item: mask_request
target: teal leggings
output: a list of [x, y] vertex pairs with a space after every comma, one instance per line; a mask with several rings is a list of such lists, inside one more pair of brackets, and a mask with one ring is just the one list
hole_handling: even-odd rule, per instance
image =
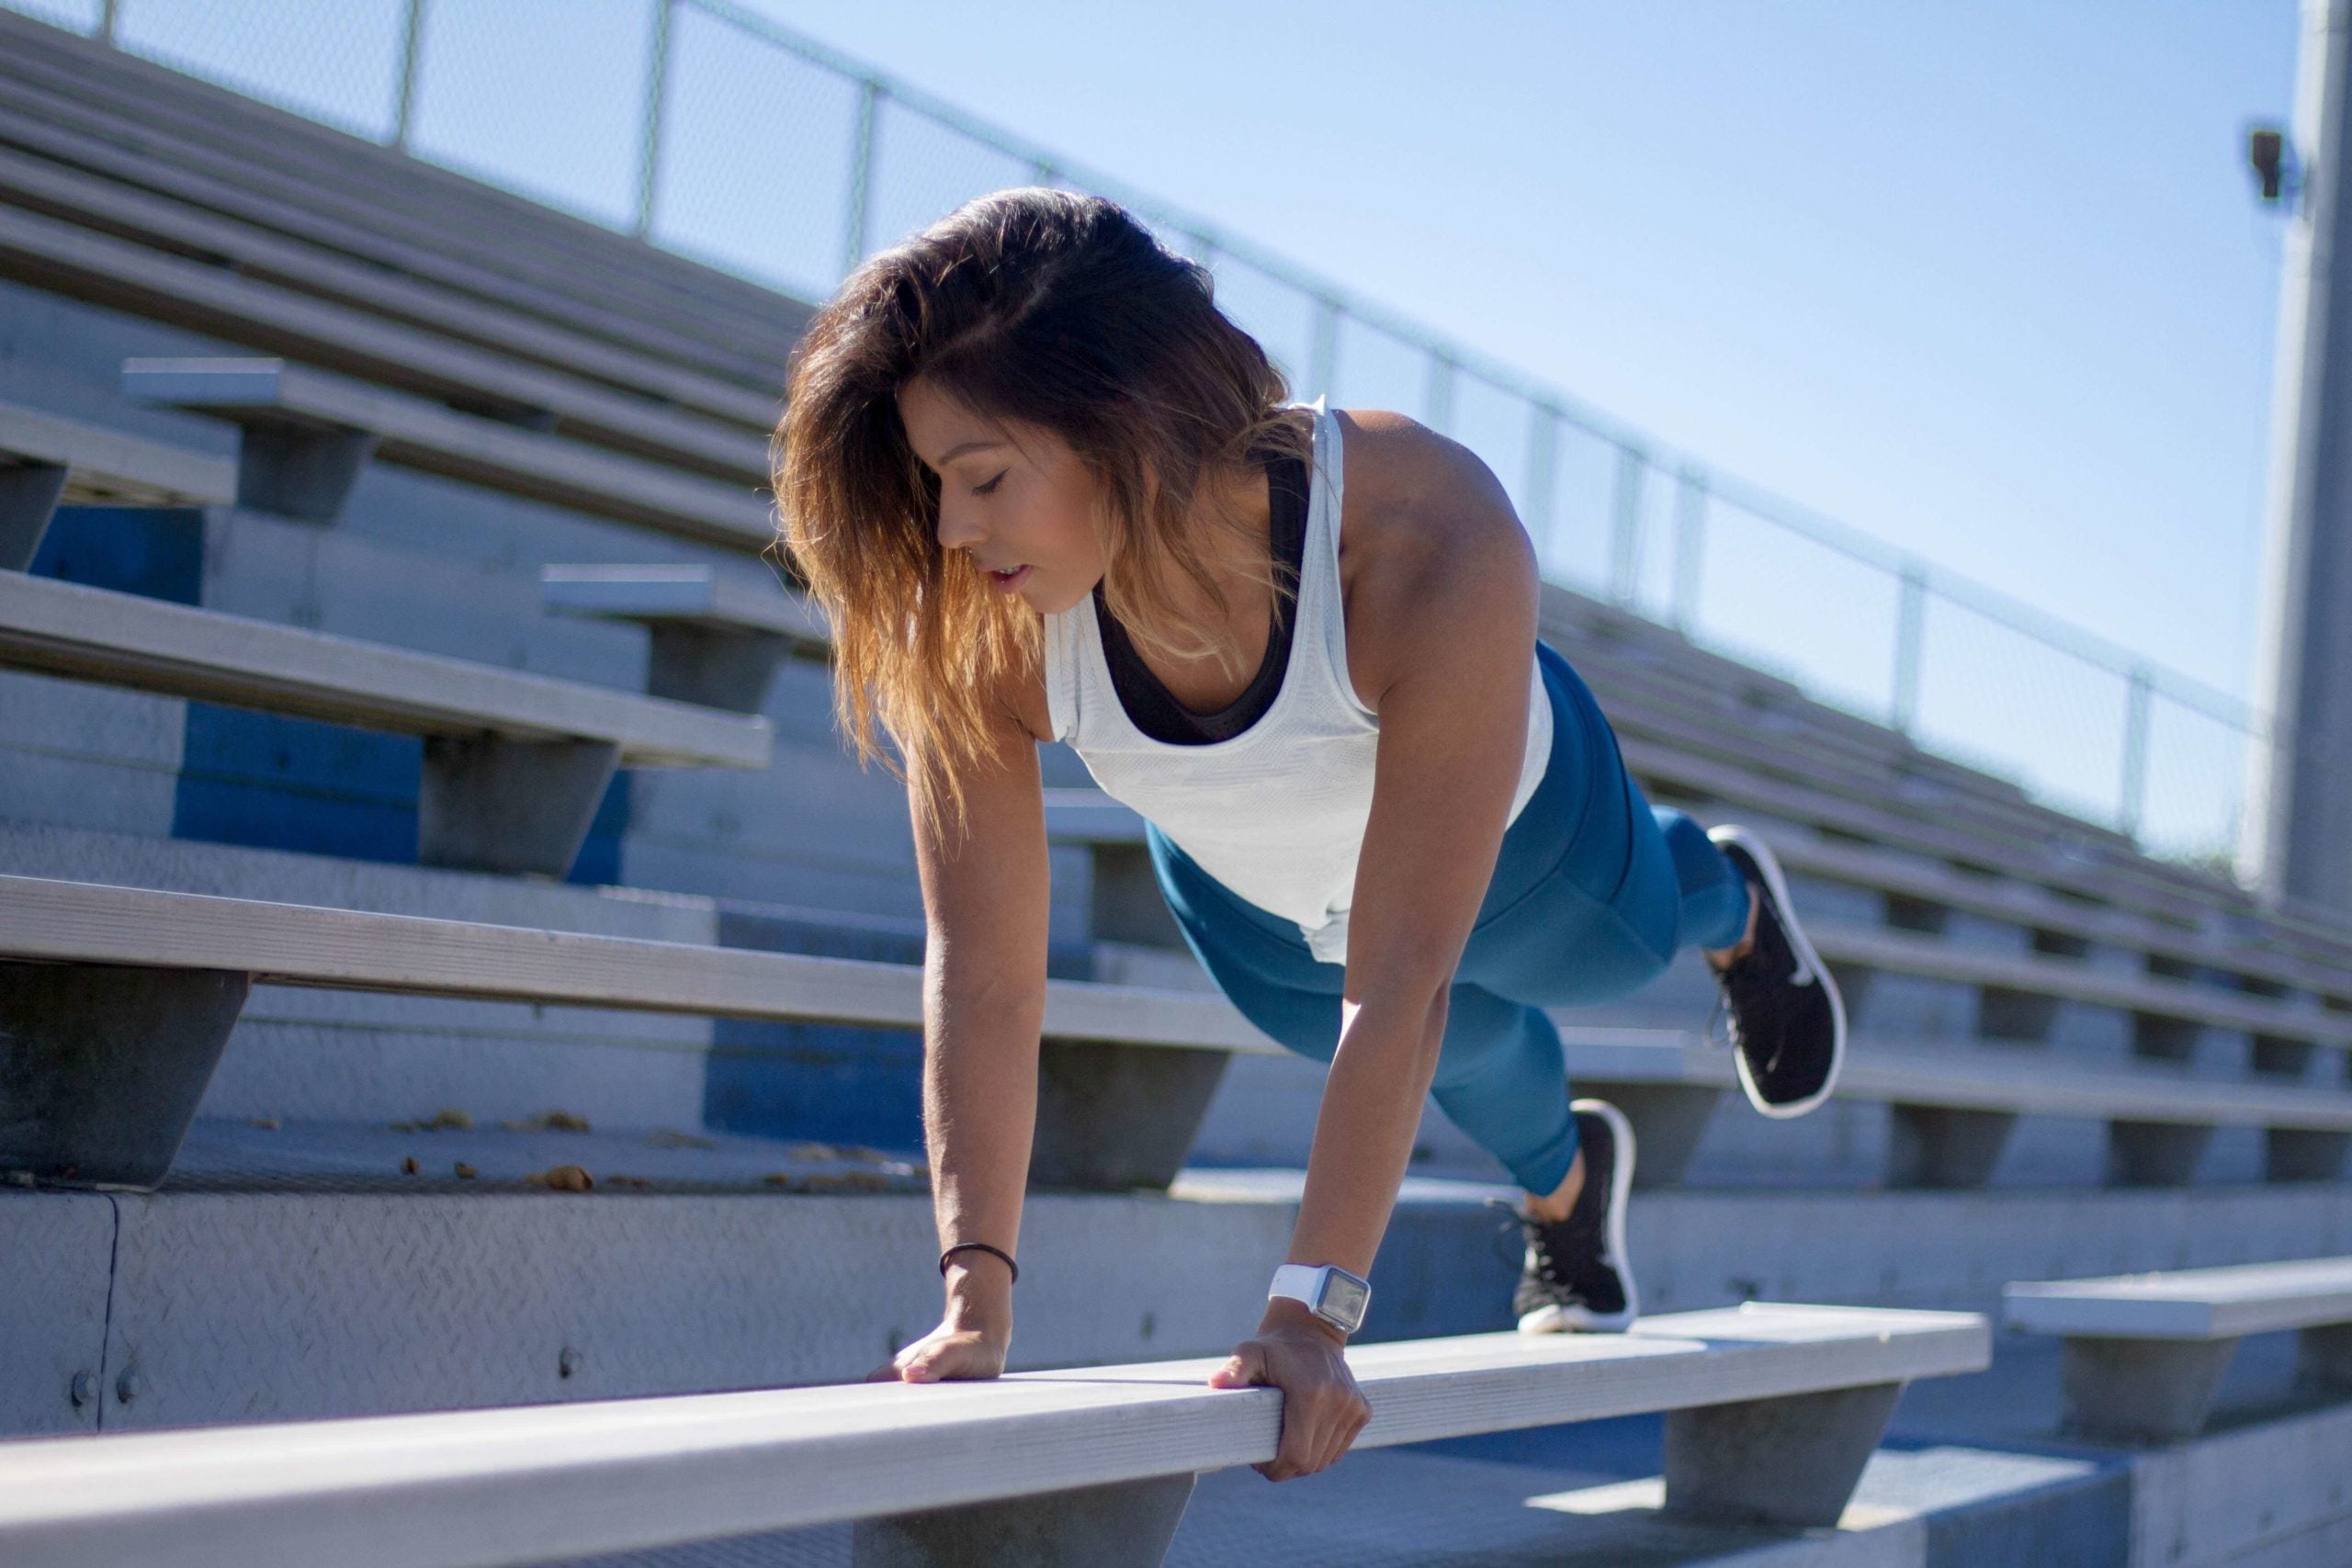
[[[1747, 893], [1737, 873], [1696, 822], [1677, 810], [1650, 807], [1624, 767], [1614, 735], [1586, 685], [1559, 653], [1539, 641], [1535, 651], [1551, 699], [1555, 728], [1544, 778], [1508, 830], [1449, 994], [1446, 1027], [1430, 1093], [1452, 1121], [1534, 1193], [1556, 1190], [1573, 1161], [1577, 1137], [1558, 1032], [1541, 1008], [1593, 1003], [1630, 993], [1657, 976], [1681, 946], [1731, 947], [1745, 931]], [[1315, 959], [1295, 923], [1245, 901], [1213, 878], [1153, 825], [1146, 833], [1159, 883], [1188, 943], [1224, 993], [1255, 1026], [1289, 1049], [1328, 1064], [1338, 1047], [1344, 966]]]

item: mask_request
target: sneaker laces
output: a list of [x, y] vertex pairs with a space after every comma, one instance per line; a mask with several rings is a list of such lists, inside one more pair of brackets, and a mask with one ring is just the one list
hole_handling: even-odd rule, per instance
[[1572, 1263], [1601, 1269], [1614, 1269], [1614, 1263], [1605, 1258], [1605, 1240], [1599, 1221], [1589, 1219], [1579, 1224], [1578, 1213], [1590, 1207], [1595, 1213], [1605, 1214], [1606, 1205], [1588, 1205], [1580, 1201], [1564, 1220], [1550, 1223], [1532, 1216], [1510, 1201], [1492, 1197], [1483, 1200], [1486, 1206], [1508, 1213], [1510, 1222], [1494, 1232], [1494, 1241], [1510, 1238], [1510, 1248], [1497, 1247], [1498, 1258], [1523, 1270], [1532, 1252], [1537, 1277], [1569, 1301], [1590, 1306], [1595, 1299], [1571, 1273]]

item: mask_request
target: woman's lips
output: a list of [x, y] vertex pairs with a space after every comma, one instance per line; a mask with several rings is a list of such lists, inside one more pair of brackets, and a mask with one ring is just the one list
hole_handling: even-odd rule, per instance
[[1009, 575], [991, 571], [988, 574], [992, 584], [1001, 592], [1012, 592], [1023, 583], [1033, 569], [1025, 564]]

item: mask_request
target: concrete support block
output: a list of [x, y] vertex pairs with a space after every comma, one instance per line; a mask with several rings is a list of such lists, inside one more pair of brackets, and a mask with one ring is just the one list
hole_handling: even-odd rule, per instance
[[2105, 1442], [2154, 1443], [2178, 1441], [2199, 1433], [2239, 1342], [2234, 1337], [2200, 1341], [2069, 1337], [2063, 1346], [2064, 1428], [2069, 1434]]
[[2117, 1121], [2108, 1123], [2107, 1179], [2113, 1186], [2177, 1186], [2189, 1183], [2214, 1134], [2212, 1126], [2183, 1123]]
[[650, 627], [650, 654], [647, 688], [650, 695], [740, 713], [760, 713], [764, 706], [777, 671], [790, 653], [790, 643], [783, 636], [658, 622]]
[[1604, 1099], [1622, 1110], [1634, 1128], [1635, 1147], [1634, 1185], [1636, 1190], [1672, 1187], [1682, 1179], [1721, 1100], [1723, 1091], [1711, 1087], [1650, 1083], [1614, 1083], [1580, 1080], [1575, 1086], [1578, 1093]]
[[1041, 1043], [1038, 1107], [1030, 1172], [1032, 1186], [1094, 1190], [1123, 1190], [1140, 1187], [1164, 1190], [1182, 1168], [1230, 1057], [1227, 1051], [1050, 1040]]
[[0, 963], [0, 1170], [27, 1172], [44, 1179], [152, 1190], [166, 1175], [246, 998], [251, 977], [243, 973], [99, 965]]
[[23, 570], [29, 569], [62, 493], [69, 472], [65, 466], [40, 463], [22, 463], [0, 468], [0, 570]]
[[1896, 1382], [1673, 1411], [1667, 1415], [1664, 1450], [1665, 1515], [1711, 1522], [1827, 1528], [1837, 1525], [1900, 1396], [1904, 1384]]
[[537, 873], [560, 878], [569, 871], [617, 765], [618, 750], [614, 743], [594, 741], [526, 741], [494, 734], [428, 738], [424, 743], [418, 823], [420, 863], [503, 874]]
[[2265, 1179], [2275, 1182], [2334, 1181], [2343, 1179], [2347, 1147], [2352, 1147], [2352, 1134], [2342, 1131], [2273, 1127], [2265, 1131]]
[[1898, 1188], [1972, 1189], [1986, 1186], [2018, 1121], [2015, 1113], [1942, 1107], [1895, 1104], [1892, 1106], [1887, 1185]]
[[237, 495], [240, 505], [311, 523], [327, 524], [336, 521], [356, 480], [371, 457], [378, 440], [372, 433], [255, 415], [243, 422]]
[[1017, 1563], [1028, 1568], [1156, 1568], [1163, 1560], [1194, 1488], [1196, 1476], [1186, 1473], [860, 1521], [853, 1531], [852, 1560], [856, 1568], [989, 1568]]
[[2330, 1392], [2352, 1394], [2352, 1323], [2307, 1326], [2298, 1333], [2298, 1376], [2305, 1385]]

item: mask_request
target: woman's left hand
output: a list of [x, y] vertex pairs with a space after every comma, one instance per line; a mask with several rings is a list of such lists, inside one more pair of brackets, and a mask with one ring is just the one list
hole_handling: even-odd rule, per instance
[[1314, 1473], [1338, 1461], [1370, 1418], [1371, 1411], [1343, 1358], [1344, 1335], [1296, 1303], [1279, 1299], [1272, 1303], [1257, 1335], [1240, 1344], [1230, 1359], [1209, 1376], [1209, 1387], [1274, 1386], [1283, 1393], [1280, 1439], [1275, 1459], [1251, 1467], [1271, 1480], [1281, 1481]]

